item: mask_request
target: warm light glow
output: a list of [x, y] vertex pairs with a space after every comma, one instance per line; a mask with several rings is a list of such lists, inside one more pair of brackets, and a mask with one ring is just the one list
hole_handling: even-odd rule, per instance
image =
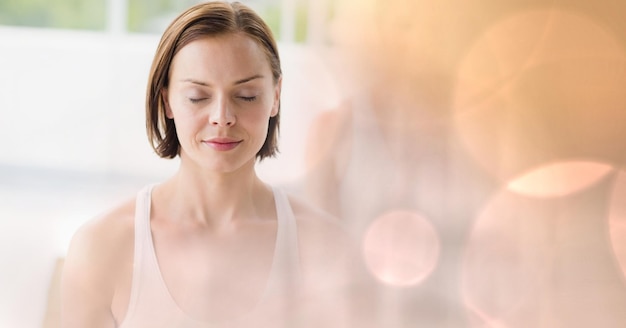
[[[623, 95], [623, 89], [626, 84], [626, 53], [617, 36], [589, 16], [560, 9], [547, 9], [521, 12], [506, 18], [495, 24], [478, 39], [462, 61], [456, 76], [456, 86], [453, 97], [456, 126], [467, 151], [488, 172], [504, 182], [516, 177], [532, 168], [566, 158], [590, 158], [603, 162], [622, 162], [623, 150], [617, 140], [626, 140], [626, 130], [622, 127], [626, 119], [626, 99]], [[517, 181], [515, 187], [523, 192], [544, 197], [567, 193], [597, 178], [605, 168], [597, 167], [590, 170], [595, 172], [575, 183], [562, 184], [563, 190], [554, 186], [544, 191], [535, 184], [542, 174], [555, 174], [552, 169], [533, 177], [526, 177], [524, 182]], [[590, 174], [587, 168], [567, 165], [557, 171], [582, 170]]]
[[604, 177], [612, 171], [612, 167], [606, 164], [593, 162], [575, 161], [570, 162], [565, 162], [548, 164], [532, 170], [513, 180], [508, 183], [507, 189], [524, 195], [538, 197], [561, 197], [581, 190], [591, 185]]
[[543, 228], [549, 225], [541, 220], [541, 212], [512, 214], [522, 205], [514, 194], [504, 192], [497, 195], [488, 205], [474, 226], [466, 249], [462, 276], [464, 299], [469, 309], [482, 320], [495, 322], [515, 311], [528, 300], [533, 291], [538, 287], [538, 277], [542, 269], [541, 264], [548, 231]]
[[[578, 323], [582, 326], [589, 326], [593, 323], [603, 327], [618, 327], [626, 317], [618, 310], [618, 304], [624, 305], [624, 279], [609, 252], [605, 223], [607, 211], [606, 204], [597, 197], [608, 192], [613, 179], [606, 179], [575, 193], [560, 197], [531, 197], [504, 189], [489, 200], [471, 230], [465, 249], [461, 274], [462, 298], [474, 327], [489, 327], [501, 325], [512, 327], [568, 327]], [[622, 174], [615, 185], [612, 198], [611, 217], [611, 236], [615, 254], [623, 269], [626, 258], [624, 243], [626, 232], [623, 223], [626, 218], [626, 202], [619, 200], [626, 199], [626, 174]]]
[[610, 234], [613, 251], [618, 263], [625, 278], [626, 278], [626, 171], [622, 171], [618, 176], [615, 182], [611, 197], [609, 220], [610, 226]]
[[439, 238], [437, 233], [428, 221], [417, 214], [409, 211], [392, 211], [381, 216], [370, 225], [363, 242], [363, 251], [366, 263], [372, 274], [384, 283], [394, 286], [409, 286], [417, 284], [424, 280], [433, 270], [438, 260], [439, 252]]

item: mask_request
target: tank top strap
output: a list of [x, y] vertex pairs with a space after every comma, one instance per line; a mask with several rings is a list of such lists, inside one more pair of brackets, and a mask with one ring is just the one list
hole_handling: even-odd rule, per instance
[[[208, 327], [213, 325], [209, 323], [202, 323], [188, 317], [178, 307], [172, 298], [162, 278], [154, 249], [150, 224], [151, 192], [154, 185], [150, 185], [143, 188], [137, 195], [135, 213], [135, 232], [133, 270], [132, 282], [129, 303], [124, 321], [119, 326], [120, 328], [135, 327]], [[277, 229], [274, 255], [269, 279], [261, 300], [265, 297], [279, 297], [291, 294], [301, 280], [301, 276], [296, 219], [286, 194], [280, 188], [272, 187], [274, 196], [277, 216]], [[285, 299], [285, 309], [290, 305], [289, 299]]]
[[130, 296], [127, 311], [124, 322], [129, 318], [133, 318], [139, 302], [142, 286], [144, 286], [143, 276], [149, 268], [146, 268], [147, 261], [149, 261], [149, 256], [145, 255], [149, 252], [150, 245], [148, 244], [151, 240], [150, 219], [151, 197], [151, 192], [154, 184], [143, 187], [138, 193], [136, 197], [134, 224], [135, 233], [134, 246], [133, 271]]
[[282, 274], [272, 274], [272, 279], [276, 281], [276, 278], [289, 280], [289, 284], [298, 284], [301, 274], [297, 225], [295, 216], [286, 193], [280, 187], [272, 187], [274, 195], [278, 224], [277, 237], [274, 262], [272, 270], [280, 270]]

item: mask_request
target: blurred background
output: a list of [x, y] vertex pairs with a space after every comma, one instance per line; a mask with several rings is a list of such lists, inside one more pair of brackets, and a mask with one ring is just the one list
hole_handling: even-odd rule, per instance
[[[280, 156], [259, 163], [258, 172], [267, 182], [278, 185], [338, 216], [353, 235], [375, 291], [362, 296], [377, 300], [369, 322], [380, 327], [626, 327], [626, 65], [626, 3], [620, 0], [478, 0], [474, 1], [368, 0], [242, 0], [264, 17], [277, 36], [284, 70]], [[0, 0], [0, 249], [0, 327], [56, 327], [59, 267], [72, 235], [81, 224], [136, 193], [143, 185], [164, 180], [176, 170], [178, 161], [161, 159], [152, 152], [145, 135], [144, 96], [149, 67], [161, 33], [177, 14], [198, 1], [150, 0]]]

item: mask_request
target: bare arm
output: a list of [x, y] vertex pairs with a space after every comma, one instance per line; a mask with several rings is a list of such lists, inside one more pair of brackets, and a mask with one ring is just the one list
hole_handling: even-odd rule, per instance
[[67, 328], [91, 327], [95, 328], [116, 327], [118, 323], [112, 311], [112, 304], [116, 289], [122, 275], [128, 275], [129, 261], [132, 269], [132, 252], [133, 238], [132, 220], [124, 220], [119, 212], [92, 221], [84, 225], [77, 231], [72, 240], [65, 260], [61, 284], [61, 311], [62, 327]]
[[92, 223], [83, 227], [77, 232], [73, 238], [65, 261], [61, 284], [62, 312], [62, 327], [66, 328], [77, 327], [116, 327], [110, 308], [112, 293], [112, 288], [103, 273], [105, 260], [102, 256], [104, 251], [99, 243], [97, 232], [97, 226]]

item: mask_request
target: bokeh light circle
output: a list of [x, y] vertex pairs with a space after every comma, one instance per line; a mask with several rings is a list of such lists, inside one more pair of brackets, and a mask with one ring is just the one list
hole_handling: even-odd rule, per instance
[[[461, 274], [462, 298], [473, 327], [568, 327], [578, 323], [582, 326], [590, 326], [592, 322], [604, 327], [617, 327], [626, 322], [626, 314], [618, 308], [626, 304], [624, 277], [626, 268], [626, 171], [617, 176], [614, 168], [606, 164], [589, 162], [565, 162], [541, 167], [527, 174], [529, 182], [520, 181], [517, 190], [503, 188], [492, 197], [477, 217], [468, 237], [464, 252]], [[568, 177], [574, 181], [564, 183], [562, 172], [577, 172], [576, 167], [585, 173], [590, 167], [593, 174], [581, 176], [579, 182], [574, 175]], [[552, 186], [547, 179], [546, 185], [541, 186], [539, 177], [546, 176], [545, 169], [549, 172], [556, 170], [559, 177]], [[610, 215], [610, 243], [606, 226], [607, 214]], [[611, 200], [608, 212], [606, 200], [610, 193]], [[613, 246], [614, 262], [609, 244]]]
[[368, 268], [372, 274], [382, 282], [391, 286], [406, 287], [418, 284], [428, 277], [437, 264], [440, 250], [439, 236], [433, 227], [426, 219], [414, 212], [403, 210], [394, 210], [386, 213], [379, 217], [369, 226], [363, 241], [363, 255]]
[[525, 303], [539, 286], [539, 276], [546, 260], [541, 251], [549, 238], [548, 233], [544, 228], [549, 223], [545, 221], [546, 215], [542, 211], [533, 209], [532, 202], [508, 191], [504, 190], [494, 196], [476, 220], [466, 247], [462, 270], [462, 291], [466, 307], [484, 323], [499, 323]]
[[456, 78], [453, 100], [455, 125], [466, 151], [488, 172], [502, 182], [507, 181], [534, 167], [566, 158], [590, 158], [601, 162], [626, 163], [626, 154], [617, 140], [626, 140], [626, 98], [622, 89], [626, 82], [626, 51], [618, 36], [591, 17], [582, 13], [553, 8], [523, 11], [510, 16], [494, 24], [475, 42], [461, 62]]

